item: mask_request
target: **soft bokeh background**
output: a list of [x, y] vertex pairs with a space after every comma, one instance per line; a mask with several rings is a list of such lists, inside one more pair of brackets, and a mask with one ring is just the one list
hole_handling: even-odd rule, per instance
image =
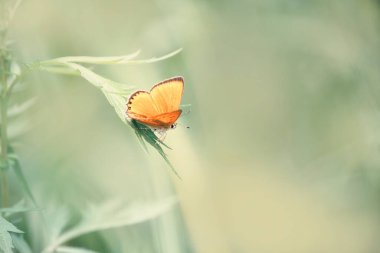
[[192, 104], [190, 113], [183, 116], [180, 121], [192, 129], [180, 127], [168, 134], [166, 141], [173, 149], [166, 151], [184, 180], [177, 179], [154, 149], [148, 155], [143, 149], [131, 129], [122, 124], [101, 93], [82, 79], [36, 72], [27, 80], [38, 103], [25, 117], [31, 129], [18, 143], [17, 148], [33, 190], [41, 202], [56, 202], [54, 209], [66, 205], [80, 210], [84, 203], [120, 198], [126, 201], [161, 198], [176, 193], [180, 204], [167, 214], [151, 222], [109, 232], [119, 252], [280, 253], [310, 253], [331, 252], [358, 253], [379, 251], [380, 143], [380, 116], [379, 112], [380, 90], [380, 2], [373, 0], [248, 0], [242, 1], [142, 0], [27, 0], [20, 6], [10, 31], [17, 57], [27, 62], [69, 55], [85, 55], [98, 56], [127, 54], [141, 48], [141, 58], [163, 55], [178, 48], [185, 48], [181, 54], [157, 64], [97, 67], [95, 71], [115, 80], [147, 89], [157, 81], [181, 74], [186, 80], [183, 104]]

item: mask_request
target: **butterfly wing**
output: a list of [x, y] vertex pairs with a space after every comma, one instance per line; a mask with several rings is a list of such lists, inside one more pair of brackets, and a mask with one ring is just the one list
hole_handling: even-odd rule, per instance
[[184, 81], [182, 77], [175, 77], [163, 81], [159, 83], [152, 87], [150, 93], [155, 104], [158, 112], [163, 115], [169, 113], [173, 112], [178, 111], [182, 97], [184, 86]]
[[152, 121], [157, 122], [158, 122], [163, 126], [167, 128], [168, 128], [175, 123], [177, 119], [178, 119], [182, 112], [182, 110], [179, 110], [175, 111], [163, 114], [158, 115], [153, 118]]
[[181, 114], [183, 110], [179, 110], [172, 112], [158, 115], [151, 117], [147, 117], [144, 115], [130, 113], [129, 116], [134, 119], [149, 126], [159, 128], [170, 128], [170, 126], [174, 124]]
[[152, 99], [151, 94], [145, 91], [137, 91], [130, 96], [128, 103], [128, 108], [127, 112], [129, 116], [138, 115], [140, 115], [146, 117], [152, 117], [157, 115], [160, 114], [157, 109], [157, 107]]

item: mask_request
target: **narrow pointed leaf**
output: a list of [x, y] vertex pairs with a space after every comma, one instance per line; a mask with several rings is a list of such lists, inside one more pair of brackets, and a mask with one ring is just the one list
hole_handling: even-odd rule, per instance
[[169, 166], [175, 175], [180, 179], [182, 178], [180, 176], [173, 166], [168, 158], [161, 145], [165, 146], [167, 148], [172, 149], [160, 140], [150, 128], [143, 125], [134, 120], [130, 120], [130, 124], [135, 131], [136, 134], [140, 142], [144, 143], [143, 140], [144, 140], [157, 150], [158, 153], [162, 156], [165, 161]]
[[[36, 201], [34, 197], [27, 181], [22, 171], [21, 165], [18, 158], [14, 156], [10, 159], [12, 160], [11, 167], [13, 168], [16, 175], [22, 187], [28, 196], [32, 201], [35, 207], [37, 207], [38, 206]], [[14, 154], [15, 153], [12, 146], [8, 146], [8, 149], [10, 154]]]
[[177, 54], [182, 51], [182, 48], [180, 48], [170, 53], [160, 57], [154, 57], [149, 59], [139, 60], [131, 60], [126, 63], [135, 64], [152, 63], [164, 60], [169, 58]]
[[13, 253], [13, 250], [12, 250], [14, 247], [11, 235], [11, 233], [24, 233], [13, 225], [13, 224], [6, 220], [1, 216], [0, 217], [0, 250], [4, 253]]
[[140, 52], [140, 50], [128, 55], [118, 56], [101, 57], [83, 56], [76, 56], [62, 57], [54, 59], [48, 61], [69, 62], [78, 63], [99, 64], [123, 64], [127, 63], [131, 60], [138, 56]]
[[36, 97], [35, 97], [26, 101], [21, 104], [17, 104], [13, 105], [9, 108], [7, 112], [8, 116], [9, 117], [13, 117], [17, 116], [22, 113], [29, 109], [30, 108], [34, 105], [36, 101]]
[[33, 253], [30, 247], [26, 241], [25, 240], [23, 236], [23, 235], [16, 234], [12, 233], [11, 235], [14, 246], [16, 248], [17, 252], [22, 253]]
[[0, 208], [0, 215], [3, 214], [4, 216], [8, 216], [12, 214], [24, 212], [35, 211], [40, 210], [35, 207], [29, 207], [25, 206], [25, 200], [23, 199], [11, 207], [5, 208]]
[[131, 225], [153, 219], [170, 210], [177, 201], [176, 197], [169, 197], [167, 198], [153, 202], [149, 202], [135, 203], [131, 205], [125, 205], [121, 202], [109, 202], [99, 205], [94, 206], [83, 211], [84, 218], [78, 225], [66, 231], [55, 240], [50, 243], [48, 247], [43, 251], [47, 253], [52, 252], [63, 245], [65, 243], [73, 239], [88, 233]]

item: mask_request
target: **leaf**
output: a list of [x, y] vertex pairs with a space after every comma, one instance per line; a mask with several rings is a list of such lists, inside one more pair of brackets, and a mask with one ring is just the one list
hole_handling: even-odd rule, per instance
[[26, 101], [21, 104], [16, 104], [9, 108], [7, 112], [8, 116], [9, 117], [13, 117], [17, 116], [22, 113], [24, 112], [34, 105], [36, 101], [36, 97], [35, 97]]
[[33, 253], [30, 247], [22, 235], [12, 233], [11, 235], [14, 246], [17, 250], [17, 252], [22, 253]]
[[18, 75], [19, 76], [21, 73], [21, 69], [20, 67], [16, 62], [12, 61], [10, 67], [10, 74], [8, 75], [8, 79], [7, 81], [8, 85], [14, 82]]
[[81, 56], [72, 56], [56, 58], [48, 61], [67, 62], [83, 63], [94, 64], [123, 64], [127, 63], [131, 60], [139, 55], [140, 51], [140, 50], [128, 55], [119, 56], [101, 57]]
[[114, 108], [116, 113], [124, 123], [126, 119], [125, 112], [126, 102], [124, 96], [131, 93], [133, 87], [129, 86], [129, 87], [123, 84], [119, 83], [113, 81], [100, 76], [88, 69], [78, 64], [72, 63], [67, 63], [67, 65], [74, 69], [78, 70], [81, 76], [95, 86], [101, 89], [104, 94], [109, 102]]
[[171, 149], [171, 148], [161, 141], [150, 128], [145, 126], [146, 125], [141, 124], [134, 120], [131, 120], [129, 123], [134, 130], [138, 138], [145, 148], [147, 150], [145, 145], [143, 141], [145, 141], [151, 145], [152, 147], [156, 149], [158, 153], [162, 156], [165, 161], [169, 166], [177, 177], [181, 179], [180, 175], [177, 172], [174, 167], [169, 160], [161, 145], [165, 146], [167, 148]]
[[126, 103], [125, 98], [119, 95], [103, 91], [104, 94], [108, 101], [113, 107], [116, 113], [122, 122], [126, 123]]
[[61, 246], [63, 247], [58, 247], [55, 252], [60, 253], [99, 253], [95, 251], [82, 248], [74, 247], [67, 247]]
[[65, 228], [68, 224], [70, 219], [69, 210], [65, 207], [60, 206], [60, 207], [55, 210], [54, 213], [45, 212], [45, 216], [47, 219], [49, 223], [48, 238], [47, 237], [48, 242], [55, 241], [62, 233]]
[[152, 63], [164, 60], [169, 58], [177, 54], [182, 51], [182, 48], [180, 48], [170, 53], [160, 57], [154, 57], [149, 59], [141, 60], [132, 60], [125, 63], [134, 64]]
[[9, 145], [8, 148], [10, 155], [11, 163], [10, 163], [12, 168], [13, 168], [18, 179], [22, 187], [28, 196], [32, 201], [35, 207], [37, 207], [38, 206], [36, 201], [34, 197], [26, 179], [22, 171], [21, 165], [18, 158], [15, 154], [13, 147]]
[[48, 64], [65, 63], [78, 63], [97, 64], [110, 65], [110, 64], [114, 65], [119, 64], [135, 64], [152, 63], [164, 60], [169, 58], [177, 54], [182, 51], [182, 47], [168, 54], [164, 55], [160, 57], [155, 57], [148, 59], [136, 60], [132, 60], [140, 54], [140, 50], [128, 55], [119, 56], [103, 57], [79, 56], [74, 56], [62, 57], [49, 60], [40, 62], [40, 63], [44, 65]]
[[28, 132], [29, 132], [32, 127], [31, 124], [24, 119], [21, 119], [17, 120], [10, 122], [10, 126], [8, 130], [8, 139], [12, 141], [13, 141], [19, 138]]
[[53, 73], [57, 74], [72, 75], [77, 76], [79, 75], [78, 71], [76, 71], [70, 68], [62, 66], [44, 66], [42, 65], [38, 68], [41, 70], [42, 70]]
[[91, 70], [81, 65], [76, 63], [66, 62], [50, 62], [50, 64], [58, 64], [58, 65], [66, 67], [76, 71], [79, 72], [80, 76], [82, 77], [95, 86], [104, 90], [117, 93], [117, 92], [125, 90], [129, 90], [133, 88], [132, 86], [128, 86], [122, 83], [119, 83], [103, 77], [95, 73]]
[[14, 252], [12, 250], [14, 247], [10, 232], [11, 233], [23, 233], [22, 231], [17, 228], [11, 223], [6, 220], [1, 216], [0, 217], [0, 248], [3, 252], [4, 253], [10, 253]]
[[0, 214], [4, 214], [4, 216], [9, 216], [9, 215], [22, 212], [36, 211], [40, 210], [35, 207], [26, 207], [25, 204], [25, 200], [22, 200], [20, 201], [11, 207], [5, 208], [0, 208]]
[[119, 201], [107, 202], [102, 205], [98, 205], [87, 208], [83, 212], [83, 219], [78, 225], [71, 228], [66, 231], [53, 241], [49, 245], [43, 252], [52, 252], [65, 243], [73, 239], [88, 233], [135, 224], [155, 218], [169, 210], [177, 201], [175, 197], [169, 197], [158, 201], [152, 202], [133, 203], [132, 205], [125, 205]]

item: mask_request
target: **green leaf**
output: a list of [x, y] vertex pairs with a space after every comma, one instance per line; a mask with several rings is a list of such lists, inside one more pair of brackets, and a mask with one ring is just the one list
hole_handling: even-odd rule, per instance
[[21, 73], [21, 69], [19, 65], [15, 62], [13, 61], [11, 62], [10, 71], [10, 76], [9, 74], [8, 79], [7, 81], [8, 85], [12, 84], [15, 80]]
[[27, 110], [34, 105], [36, 101], [36, 97], [34, 97], [20, 104], [16, 104], [11, 106], [7, 111], [8, 117], [15, 117], [19, 115]]
[[164, 60], [169, 58], [177, 54], [182, 51], [182, 48], [180, 48], [170, 53], [160, 57], [154, 57], [149, 59], [141, 60], [132, 60], [124, 63], [133, 64], [137, 64], [152, 63]]
[[20, 201], [11, 207], [5, 208], [0, 208], [0, 214], [3, 214], [4, 216], [8, 216], [12, 214], [23, 212], [36, 211], [40, 210], [39, 209], [35, 207], [26, 207], [25, 204], [25, 200], [22, 200]]
[[10, 233], [23, 233], [22, 231], [17, 228], [11, 223], [6, 220], [1, 216], [0, 217], [0, 250], [4, 251], [2, 252], [5, 253], [10, 253], [14, 252], [12, 250], [14, 247], [11, 235]]
[[46, 66], [42, 65], [38, 68], [41, 70], [42, 70], [53, 73], [58, 74], [70, 75], [79, 76], [79, 75], [78, 71], [72, 69], [64, 66]]
[[76, 63], [97, 64], [108, 65], [113, 64], [111, 65], [122, 64], [135, 64], [152, 63], [164, 60], [169, 58], [177, 54], [182, 51], [182, 47], [168, 54], [164, 55], [160, 57], [155, 57], [148, 59], [136, 60], [132, 60], [140, 54], [140, 50], [128, 55], [119, 56], [103, 57], [79, 56], [74, 56], [62, 57], [49, 60], [40, 62], [40, 64], [44, 65], [48, 65], [60, 63]]
[[10, 155], [11, 155], [10, 158], [12, 162], [10, 163], [12, 168], [13, 168], [16, 175], [19, 181], [19, 182], [28, 196], [32, 201], [35, 207], [37, 207], [38, 206], [36, 201], [34, 197], [26, 179], [22, 171], [21, 165], [18, 158], [15, 154], [13, 147], [9, 145], [8, 148]]
[[109, 103], [113, 106], [115, 111], [119, 117], [123, 122], [126, 122], [126, 118], [125, 113], [126, 102], [124, 97], [130, 94], [133, 87], [120, 83], [111, 80], [103, 77], [95, 73], [91, 70], [78, 64], [74, 63], [59, 63], [70, 69], [77, 72], [83, 78], [101, 90], [107, 99]]
[[116, 82], [109, 79], [103, 77], [97, 74], [88, 68], [76, 63], [66, 62], [61, 62], [63, 63], [57, 62], [58, 63], [52, 62], [48, 63], [51, 64], [57, 64], [61, 66], [67, 67], [78, 72], [79, 72], [80, 76], [95, 86], [106, 91], [117, 93], [122, 91], [129, 90], [133, 88], [132, 86], [128, 86], [125, 84]]
[[68, 225], [70, 218], [69, 210], [65, 207], [60, 206], [60, 207], [55, 210], [54, 209], [54, 213], [45, 212], [45, 216], [47, 219], [49, 224], [49, 228], [48, 232], [47, 241], [48, 242], [56, 241], [59, 236], [60, 236], [67, 225]]
[[15, 140], [26, 134], [28, 132], [29, 132], [32, 127], [30, 123], [25, 120], [26, 119], [21, 118], [21, 119], [9, 122], [8, 135], [8, 139], [13, 142]]
[[58, 247], [55, 252], [60, 253], [99, 253], [95, 251], [82, 248], [74, 247], [67, 247], [61, 246], [63, 247]]
[[23, 235], [16, 234], [12, 233], [11, 235], [14, 246], [16, 248], [17, 252], [22, 253], [33, 253], [30, 247], [26, 241], [25, 240], [23, 236]]
[[135, 131], [136, 134], [138, 138], [145, 148], [147, 150], [145, 145], [144, 142], [145, 141], [151, 145], [152, 147], [156, 149], [158, 153], [162, 156], [165, 161], [169, 166], [177, 177], [181, 179], [180, 175], [178, 174], [173, 165], [172, 165], [162, 147], [163, 145], [167, 148], [172, 149], [160, 140], [152, 130], [152, 129], [144, 125], [139, 123], [135, 120], [132, 120], [128, 122]]
[[48, 253], [52, 252], [68, 241], [88, 233], [131, 225], [149, 220], [157, 217], [170, 210], [177, 201], [176, 197], [166, 197], [168, 198], [153, 202], [146, 202], [134, 203], [130, 205], [126, 205], [119, 201], [108, 202], [101, 205], [97, 204], [82, 211], [84, 217], [79, 224], [67, 230], [52, 242], [49, 245], [43, 252]]
[[140, 51], [140, 50], [128, 55], [119, 56], [101, 57], [81, 56], [72, 56], [56, 58], [48, 61], [65, 62], [81, 63], [96, 64], [122, 64], [129, 63], [129, 61], [133, 59], [139, 55]]

